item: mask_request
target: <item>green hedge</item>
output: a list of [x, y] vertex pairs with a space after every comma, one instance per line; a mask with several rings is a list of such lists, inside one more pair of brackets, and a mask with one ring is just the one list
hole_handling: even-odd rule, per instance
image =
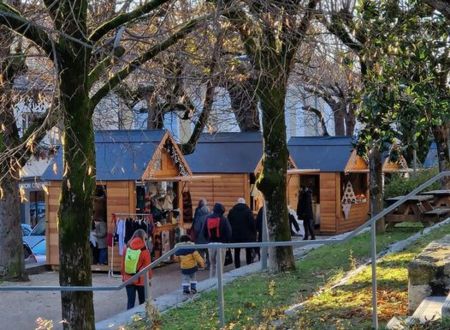
[[[410, 173], [409, 178], [405, 178], [403, 174], [397, 173], [392, 174], [389, 178], [386, 178], [385, 186], [384, 191], [384, 198], [388, 198], [407, 194], [413, 190], [421, 184], [425, 182], [432, 177], [438, 174], [438, 170], [434, 168], [432, 169], [421, 169], [416, 172], [416, 174]], [[441, 188], [439, 182], [436, 182], [424, 191], [432, 190]]]

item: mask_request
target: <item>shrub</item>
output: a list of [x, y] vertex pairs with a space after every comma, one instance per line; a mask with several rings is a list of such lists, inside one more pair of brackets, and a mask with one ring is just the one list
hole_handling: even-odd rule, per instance
[[[386, 183], [384, 189], [384, 198], [388, 198], [407, 194], [413, 190], [421, 184], [425, 182], [429, 179], [438, 174], [438, 170], [434, 168], [432, 169], [426, 169], [418, 170], [415, 175], [412, 172], [408, 178], [403, 177], [403, 174], [397, 173], [392, 174], [389, 178], [386, 179]], [[432, 185], [424, 190], [425, 191], [433, 190], [441, 188], [439, 182], [437, 182]]]

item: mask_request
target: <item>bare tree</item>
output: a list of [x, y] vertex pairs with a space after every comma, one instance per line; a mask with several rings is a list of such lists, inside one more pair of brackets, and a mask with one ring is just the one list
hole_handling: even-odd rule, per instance
[[[44, 1], [45, 8], [40, 8], [47, 16], [40, 21], [32, 17], [27, 19], [18, 9], [0, 1], [0, 25], [28, 39], [41, 49], [53, 62], [59, 78], [57, 85], [60, 109], [62, 113], [64, 172], [59, 213], [60, 284], [88, 286], [92, 284], [90, 265], [89, 243], [88, 239], [92, 213], [92, 202], [95, 186], [95, 158], [92, 116], [96, 105], [126, 78], [144, 63], [149, 61], [184, 37], [200, 25], [209, 16], [195, 17], [180, 25], [175, 30], [161, 35], [159, 40], [137, 52], [135, 57], [131, 52], [129, 60], [118, 47], [100, 57], [100, 61], [93, 60], [96, 49], [104, 47], [102, 43], [113, 35], [116, 28], [144, 19], [151, 20], [149, 13], [166, 12], [171, 1], [165, 0], [152, 0], [132, 10], [117, 14], [100, 24], [91, 26], [88, 14], [88, 1], [50, 1]], [[91, 292], [61, 292], [64, 329], [94, 329], [94, 312]], [[129, 62], [109, 69], [109, 63], [123, 59]]]

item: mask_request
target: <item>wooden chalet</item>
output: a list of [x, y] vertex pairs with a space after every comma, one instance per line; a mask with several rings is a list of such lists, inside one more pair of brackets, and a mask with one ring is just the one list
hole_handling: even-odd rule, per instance
[[[315, 224], [321, 233], [334, 234], [351, 231], [366, 221], [369, 216], [369, 204], [368, 165], [365, 159], [357, 155], [356, 151], [353, 146], [351, 137], [292, 137], [287, 144], [290, 154], [301, 173], [288, 176], [288, 199], [291, 206], [296, 207], [301, 186], [311, 187], [313, 194], [313, 208]], [[406, 162], [402, 159], [398, 162], [391, 162], [385, 157], [383, 168], [385, 173], [407, 170]]]
[[[153, 239], [155, 257], [159, 256], [175, 244], [175, 235], [186, 229], [190, 227], [189, 219], [184, 216], [183, 207], [183, 186], [182, 181], [192, 176], [190, 168], [174, 140], [168, 132], [163, 130], [112, 130], [95, 132], [96, 163], [97, 169], [96, 175], [97, 183], [93, 219], [106, 219], [108, 235], [114, 238], [118, 220], [133, 221], [154, 222]], [[58, 242], [58, 220], [59, 198], [61, 191], [62, 169], [62, 150], [61, 149], [42, 177], [48, 182], [48, 194], [46, 198], [47, 214], [47, 264], [54, 266], [59, 265]], [[108, 248], [108, 266], [92, 266], [96, 270], [119, 270], [120, 262], [118, 243]], [[148, 213], [152, 214], [153, 203], [158, 203], [163, 212], [158, 213], [158, 219], [143, 215]]]
[[[197, 179], [187, 184], [192, 198], [194, 209], [201, 198], [206, 198], [210, 206], [217, 202], [223, 203], [227, 212], [234, 205], [240, 197], [245, 198], [247, 204], [253, 206], [256, 196], [255, 179], [255, 170], [261, 158], [263, 149], [262, 144], [262, 137], [260, 132], [247, 132], [243, 133], [226, 133], [202, 134], [193, 153], [185, 156], [185, 158]], [[209, 178], [199, 180], [203, 176], [209, 176]]]

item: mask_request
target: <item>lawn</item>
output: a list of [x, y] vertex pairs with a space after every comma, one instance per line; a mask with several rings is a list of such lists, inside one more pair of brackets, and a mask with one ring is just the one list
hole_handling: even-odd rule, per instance
[[[351, 278], [346, 285], [326, 290], [322, 293], [309, 299], [303, 310], [286, 322], [286, 326], [295, 329], [371, 329], [371, 267], [366, 267], [363, 272]], [[382, 259], [377, 265], [378, 291], [378, 313], [380, 325], [384, 325], [394, 316], [407, 316], [408, 296], [407, 288], [408, 280], [407, 265], [428, 243], [450, 233], [450, 225], [446, 225], [419, 239], [404, 251], [389, 255]], [[429, 329], [439, 329], [438, 324], [430, 325]], [[418, 327], [414, 329], [422, 329], [429, 327]]]
[[[354, 298], [363, 299], [350, 288], [342, 289], [352, 301], [348, 306], [340, 306], [340, 301], [328, 304], [324, 304], [333, 297], [333, 291], [326, 290], [331, 284], [343, 277], [345, 273], [367, 259], [370, 252], [370, 238], [369, 233], [365, 233], [345, 243], [324, 246], [312, 251], [303, 259], [297, 262], [297, 271], [274, 275], [260, 273], [236, 280], [225, 287], [225, 315], [228, 329], [259, 328], [266, 329], [274, 319], [285, 318], [284, 311], [287, 306], [309, 300], [313, 303], [307, 310], [307, 315], [314, 317], [320, 317], [320, 313], [325, 312], [332, 308], [339, 307], [339, 315], [349, 316], [347, 311], [356, 306], [356, 315], [360, 320], [370, 316], [370, 312], [363, 308], [358, 308], [363, 300], [353, 300]], [[163, 314], [159, 324], [162, 329], [213, 329], [218, 327], [217, 308], [217, 295], [214, 291], [203, 294], [196, 300]], [[400, 228], [382, 235], [377, 235], [377, 247], [378, 251], [385, 249], [389, 244], [402, 240], [417, 232], [421, 228]], [[316, 323], [306, 323], [302, 313], [297, 318], [286, 320], [303, 328], [316, 327]], [[146, 325], [142, 322], [136, 322], [127, 329], [145, 329]], [[366, 280], [366, 272], [354, 284], [360, 283], [362, 289]], [[321, 288], [325, 288], [324, 293], [316, 297], [312, 297], [314, 293]], [[322, 330], [327, 320], [318, 324]], [[336, 319], [328, 324], [332, 325], [339, 323]], [[402, 301], [403, 297], [395, 297], [396, 301]], [[391, 260], [391, 263], [402, 261]], [[381, 291], [384, 286], [380, 285]]]

